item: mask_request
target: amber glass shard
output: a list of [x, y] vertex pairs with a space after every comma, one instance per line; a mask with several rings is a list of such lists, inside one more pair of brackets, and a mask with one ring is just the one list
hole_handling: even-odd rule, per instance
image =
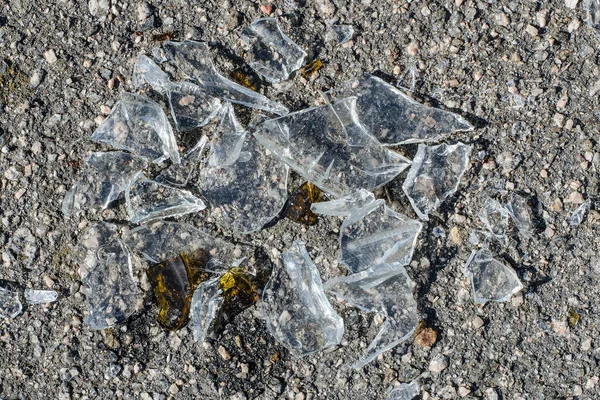
[[314, 75], [323, 67], [323, 62], [319, 59], [315, 59], [315, 60], [311, 62], [304, 66], [301, 70], [301, 76], [306, 79], [310, 78]]
[[219, 286], [223, 293], [224, 299], [220, 320], [223, 324], [247, 308], [256, 303], [259, 297], [257, 286], [254, 277], [243, 267], [233, 267], [222, 275], [219, 281]]
[[254, 91], [258, 91], [258, 86], [256, 80], [252, 76], [241, 70], [236, 70], [230, 73], [230, 78], [235, 82], [245, 87]]
[[310, 226], [315, 225], [318, 219], [318, 215], [311, 211], [311, 204], [323, 201], [323, 194], [321, 190], [310, 182], [306, 182], [296, 190], [288, 200], [285, 210], [284, 215], [288, 218], [295, 222]]
[[203, 249], [199, 249], [191, 253], [179, 255], [173, 258], [154, 265], [148, 271], [148, 275], [153, 286], [157, 305], [159, 309], [158, 321], [166, 330], [176, 330], [181, 328], [187, 320], [189, 313], [193, 294], [197, 286], [209, 276], [205, 269], [207, 258], [207, 252]]

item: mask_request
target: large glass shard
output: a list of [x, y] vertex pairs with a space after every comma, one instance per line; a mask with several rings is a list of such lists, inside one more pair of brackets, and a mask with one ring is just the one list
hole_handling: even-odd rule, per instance
[[25, 298], [28, 304], [42, 304], [54, 302], [58, 299], [58, 292], [51, 290], [39, 290], [25, 289]]
[[335, 89], [329, 91], [324, 94], [325, 98], [332, 103], [348, 97], [356, 97], [356, 112], [359, 120], [369, 133], [384, 145], [395, 145], [411, 143], [438, 141], [445, 138], [454, 132], [471, 130], [475, 128], [461, 116], [444, 110], [428, 107], [413, 100], [395, 87], [374, 76], [366, 75], [344, 83]]
[[129, 220], [134, 223], [141, 223], [157, 219], [181, 216], [190, 213], [198, 212], [205, 209], [206, 207], [203, 201], [193, 195], [188, 191], [168, 186], [140, 176], [126, 191], [126, 198]]
[[208, 254], [206, 249], [201, 248], [191, 253], [182, 253], [175, 257], [153, 265], [148, 270], [148, 275], [153, 287], [157, 305], [159, 309], [158, 321], [167, 330], [178, 330], [186, 323], [190, 309], [194, 292], [200, 283], [206, 280], [208, 276], [206, 269]]
[[141, 157], [147, 158], [155, 163], [159, 163], [169, 158], [175, 163], [180, 163], [180, 159], [174, 133], [168, 120], [160, 105], [145, 96], [129, 93], [122, 93], [121, 98], [116, 104], [110, 114], [95, 131], [91, 137], [94, 141], [107, 143], [117, 149], [129, 151]]
[[85, 161], [85, 167], [82, 178], [66, 193], [62, 203], [62, 212], [67, 216], [89, 209], [106, 209], [110, 203], [117, 199], [121, 193], [127, 189], [136, 175], [147, 165], [145, 160], [121, 151], [92, 153]]
[[395, 263], [406, 266], [411, 260], [417, 238], [423, 225], [418, 221], [411, 219], [388, 208], [383, 200], [376, 200], [350, 215], [342, 224], [340, 235], [341, 260], [351, 272], [355, 273], [366, 270], [378, 264]]
[[488, 197], [485, 201], [483, 206], [478, 214], [480, 220], [495, 239], [506, 246], [508, 243], [508, 239], [506, 236], [506, 232], [508, 228], [509, 220], [509, 214], [508, 210], [495, 200]]
[[584, 220], [588, 214], [590, 210], [591, 206], [591, 201], [588, 199], [575, 210], [568, 220], [568, 224], [571, 226], [579, 226]]
[[166, 93], [168, 85], [170, 81], [169, 75], [162, 70], [152, 59], [144, 55], [139, 55], [136, 59], [132, 76], [132, 85], [135, 89], [139, 89], [146, 83], [150, 85], [154, 90], [162, 94]]
[[312, 205], [322, 201], [323, 196], [321, 190], [317, 187], [309, 182], [306, 182], [295, 190], [289, 199], [284, 212], [285, 216], [295, 222], [310, 226], [317, 224], [318, 217], [311, 209]]
[[419, 145], [408, 174], [403, 184], [403, 189], [409, 199], [414, 210], [421, 219], [427, 221], [429, 214], [437, 209], [445, 199], [452, 195], [457, 190], [461, 178], [469, 166], [469, 156], [473, 147], [459, 142], [453, 145], [442, 144], [434, 146]]
[[211, 167], [226, 167], [235, 163], [238, 159], [242, 149], [246, 136], [246, 132], [237, 119], [234, 112], [233, 106], [227, 101], [221, 108], [218, 115], [219, 123], [216, 129], [213, 133], [213, 137], [208, 158], [208, 165]]
[[376, 265], [364, 271], [346, 276], [332, 278], [324, 284], [325, 290], [332, 293], [352, 305], [364, 311], [381, 313], [385, 315], [386, 319], [378, 334], [367, 349], [366, 354], [358, 361], [353, 366], [358, 369], [369, 363], [382, 353], [389, 350], [408, 339], [414, 332], [418, 325], [417, 305], [412, 293], [415, 284], [411, 281], [402, 264], [390, 264]]
[[344, 44], [352, 38], [354, 34], [354, 29], [352, 25], [331, 25], [328, 30], [325, 37], [326, 41], [336, 41], [340, 45]]
[[304, 356], [336, 345], [341, 342], [344, 329], [342, 319], [331, 306], [323, 291], [322, 282], [317, 269], [310, 258], [302, 242], [295, 241], [288, 251], [281, 254], [281, 258], [274, 267], [273, 273], [263, 292], [261, 310], [266, 321], [267, 328], [277, 341], [289, 349], [291, 353], [297, 356]]
[[594, 29], [598, 32], [600, 32], [600, 0], [586, 0], [585, 5], [587, 13], [587, 21], [589, 26]]
[[528, 238], [532, 236], [533, 230], [533, 226], [527, 202], [525, 198], [517, 194], [513, 193], [509, 201], [506, 205], [506, 209], [512, 219], [520, 234]]
[[413, 381], [409, 383], [404, 383], [397, 387], [392, 390], [388, 395], [387, 400], [411, 400], [420, 394], [420, 389], [419, 385], [417, 381]]
[[280, 115], [286, 115], [289, 111], [286, 107], [279, 103], [272, 101], [265, 96], [253, 91], [222, 76], [216, 69], [213, 63], [207, 43], [203, 42], [190, 41], [176, 42], [167, 41], [164, 44], [165, 51], [170, 59], [176, 62], [178, 67], [188, 78], [196, 80], [200, 88], [207, 93], [212, 96], [234, 103]]
[[13, 318], [20, 314], [22, 310], [22, 304], [19, 298], [19, 293], [2, 287], [0, 287], [0, 318]]
[[473, 294], [475, 303], [480, 304], [484, 304], [489, 301], [504, 302], [509, 301], [512, 295], [520, 291], [523, 287], [517, 275], [513, 269], [494, 258], [488, 249], [483, 249], [472, 253], [465, 266], [465, 273], [472, 281]]
[[134, 281], [130, 254], [126, 246], [117, 236], [117, 227], [107, 223], [96, 223], [88, 228], [81, 237], [76, 252], [81, 280], [84, 285], [84, 292], [86, 296], [88, 311], [85, 321], [92, 329], [104, 329], [115, 325], [124, 323], [129, 316], [142, 307], [142, 297]]
[[302, 67], [307, 53], [282, 32], [276, 18], [262, 18], [255, 21], [243, 31], [243, 39], [251, 45], [250, 52], [250, 60], [249, 65], [259, 74], [263, 76], [270, 82], [279, 82], [288, 79], [290, 74], [294, 71]]
[[341, 198], [314, 204], [311, 206], [311, 210], [317, 214], [335, 216], [348, 216], [357, 211], [364, 208], [368, 204], [372, 203], [376, 200], [374, 194], [361, 188], [360, 190], [347, 196]]
[[175, 258], [181, 254], [193, 254], [203, 249], [207, 251], [206, 271], [220, 273], [226, 271], [230, 266], [238, 264], [246, 255], [244, 247], [235, 246], [225, 241], [215, 238], [210, 235], [187, 224], [173, 222], [157, 221], [136, 228], [130, 231], [124, 236], [124, 240], [128, 247], [134, 252], [141, 255], [150, 262], [156, 264], [166, 260]]
[[219, 285], [219, 278], [214, 278], [200, 284], [194, 293], [192, 301], [191, 311], [193, 326], [193, 330], [194, 340], [198, 342], [203, 342], [206, 338], [210, 328], [216, 318], [224, 300]]
[[161, 173], [156, 177], [156, 181], [170, 186], [184, 187], [187, 186], [190, 179], [197, 166], [196, 160], [200, 159], [209, 143], [208, 136], [203, 135], [199, 142], [191, 150], [185, 154], [181, 164], [173, 164], [161, 171]]
[[352, 193], [362, 188], [372, 190], [389, 182], [410, 164], [409, 160], [397, 153], [383, 147], [358, 127], [351, 125], [344, 126], [335, 111], [349, 106], [353, 103], [341, 103], [336, 105], [310, 108], [262, 123], [254, 133], [255, 137], [276, 156], [309, 181], [335, 197], [341, 197]]

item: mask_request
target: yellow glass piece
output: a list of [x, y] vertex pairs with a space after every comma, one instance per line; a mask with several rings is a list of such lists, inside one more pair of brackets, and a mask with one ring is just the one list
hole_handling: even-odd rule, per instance
[[315, 60], [304, 66], [301, 70], [301, 76], [306, 79], [310, 78], [314, 75], [323, 67], [323, 62], [319, 59], [315, 59]]
[[237, 70], [230, 73], [230, 78], [237, 83], [241, 85], [254, 91], [257, 91], [258, 87], [256, 83], [254, 81], [253, 77], [247, 74], [240, 70]]
[[580, 315], [575, 310], [571, 309], [569, 311], [569, 317], [568, 319], [570, 327], [572, 328], [576, 326], [580, 319]]
[[284, 212], [285, 216], [295, 222], [310, 226], [317, 223], [318, 215], [311, 211], [311, 204], [323, 201], [323, 194], [321, 190], [310, 182], [307, 182], [297, 188], [289, 199]]

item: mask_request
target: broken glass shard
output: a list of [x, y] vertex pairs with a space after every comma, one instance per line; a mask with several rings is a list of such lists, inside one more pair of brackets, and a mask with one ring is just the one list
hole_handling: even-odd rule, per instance
[[375, 140], [370, 137], [358, 126], [343, 126], [335, 110], [341, 113], [341, 104], [310, 108], [262, 123], [254, 133], [255, 137], [270, 151], [306, 179], [334, 197], [341, 197], [352, 193], [362, 188], [372, 190], [390, 181], [409, 165], [410, 161], [401, 155], [383, 147]]
[[19, 293], [2, 287], [0, 287], [0, 318], [13, 318], [20, 314], [22, 310], [22, 306], [21, 302], [19, 298]]
[[325, 283], [325, 290], [332, 293], [353, 306], [367, 312], [375, 312], [383, 314], [386, 318], [384, 324], [375, 338], [368, 347], [365, 355], [354, 364], [354, 368], [361, 368], [372, 361], [380, 354], [391, 349], [406, 340], [415, 332], [419, 320], [416, 301], [414, 299], [412, 292], [415, 285], [408, 276], [403, 266], [397, 263], [391, 264], [376, 265], [364, 271], [346, 276], [332, 278]]
[[533, 230], [533, 226], [529, 210], [526, 199], [518, 194], [513, 193], [510, 199], [506, 205], [506, 209], [512, 219], [520, 234], [528, 238], [532, 236]]
[[219, 285], [224, 297], [224, 301], [223, 306], [219, 312], [219, 317], [217, 321], [217, 328], [221, 328], [229, 321], [244, 310], [257, 302], [259, 298], [259, 289], [262, 290], [266, 283], [259, 274], [254, 275], [249, 273], [245, 267], [232, 267], [219, 278]]
[[51, 290], [39, 290], [25, 289], [25, 298], [28, 304], [42, 304], [54, 302], [58, 299], [58, 292]]
[[110, 203], [117, 199], [121, 193], [127, 189], [136, 175], [147, 165], [144, 160], [127, 153], [118, 151], [104, 153], [100, 152], [92, 153], [85, 161], [85, 167], [82, 178], [66, 193], [62, 203], [62, 212], [67, 216], [89, 209], [106, 209]]
[[216, 129], [213, 133], [213, 140], [210, 147], [210, 151], [208, 157], [208, 165], [211, 167], [226, 167], [235, 163], [239, 158], [246, 136], [246, 131], [237, 120], [232, 104], [226, 101], [221, 108], [218, 115], [219, 123]]
[[590, 210], [591, 205], [591, 201], [588, 199], [575, 210], [568, 220], [568, 224], [571, 226], [579, 226], [584, 220], [588, 214]]
[[520, 291], [523, 287], [517, 275], [513, 269], [494, 258], [488, 249], [483, 249], [472, 253], [465, 266], [465, 273], [471, 279], [475, 304], [484, 304], [489, 301], [504, 302], [510, 300], [511, 296]]
[[204, 210], [206, 207], [203, 201], [190, 193], [189, 191], [172, 187], [147, 179], [140, 175], [138, 179], [134, 181], [131, 187], [126, 190], [126, 198], [129, 220], [134, 223], [141, 223], [157, 219], [161, 219], [169, 217], [175, 217]]
[[310, 226], [316, 224], [318, 217], [311, 209], [312, 205], [322, 201], [323, 198], [321, 190], [317, 187], [309, 182], [306, 182], [294, 191], [289, 199], [284, 212], [285, 216], [295, 222]]
[[142, 307], [142, 297], [135, 283], [130, 254], [126, 246], [119, 238], [116, 226], [108, 223], [96, 223], [88, 228], [81, 237], [76, 252], [81, 280], [84, 285], [84, 292], [86, 296], [88, 311], [85, 321], [92, 329], [104, 329], [119, 324], [124, 323], [129, 316]]
[[191, 41], [175, 42], [166, 41], [164, 44], [165, 51], [170, 59], [175, 61], [181, 72], [189, 78], [195, 80], [200, 88], [208, 94], [219, 99], [280, 115], [286, 115], [289, 111], [286, 107], [279, 103], [272, 101], [265, 96], [253, 91], [222, 76], [216, 69], [213, 63], [207, 43]]
[[344, 330], [342, 318], [333, 309], [323, 291], [322, 282], [317, 269], [310, 258], [302, 242], [295, 241], [288, 251], [281, 254], [281, 258], [274, 267], [273, 274], [263, 291], [261, 310], [268, 329], [277, 341], [289, 349], [291, 353], [297, 356], [304, 356], [336, 345], [341, 342]]
[[397, 387], [392, 390], [388, 395], [387, 400], [411, 400], [415, 397], [419, 395], [420, 391], [420, 387], [416, 381], [413, 381], [409, 383], [404, 383]]
[[132, 85], [135, 89], [139, 89], [146, 83], [150, 85], [152, 89], [162, 94], [165, 94], [170, 81], [169, 75], [162, 70], [152, 59], [144, 55], [139, 55], [136, 59], [132, 76]]
[[347, 216], [363, 208], [367, 205], [375, 201], [375, 196], [370, 192], [361, 188], [360, 190], [347, 196], [341, 198], [314, 204], [311, 206], [311, 210], [317, 214], [335, 216]]
[[439, 141], [458, 131], [470, 131], [475, 128], [461, 116], [447, 111], [426, 106], [411, 99], [400, 90], [378, 78], [370, 75], [365, 75], [359, 78], [344, 83], [337, 88], [324, 93], [325, 99], [332, 103], [348, 97], [356, 97], [356, 110], [357, 118], [369, 133], [384, 145], [394, 145], [424, 142]]
[[509, 212], [497, 201], [488, 197], [485, 201], [483, 206], [478, 214], [480, 220], [495, 239], [506, 246], [508, 244], [508, 240], [506, 236], [506, 232], [508, 228], [508, 224]]
[[306, 79], [310, 79], [312, 77], [323, 67], [323, 63], [320, 59], [316, 59], [303, 67], [301, 71], [301, 76]]
[[192, 302], [192, 297], [199, 284], [207, 279], [208, 275], [206, 268], [208, 256], [206, 249], [201, 248], [191, 253], [182, 253], [175, 257], [153, 265], [148, 270], [148, 276], [153, 287], [157, 305], [159, 309], [158, 321], [166, 330], [176, 330], [181, 328], [187, 320]]
[[121, 98], [114, 107], [110, 114], [95, 131], [91, 137], [93, 141], [106, 143], [117, 149], [129, 151], [141, 157], [147, 158], [155, 163], [159, 163], [169, 158], [175, 163], [181, 163], [174, 134], [167, 118], [160, 105], [145, 96], [129, 93], [122, 93]]
[[396, 85], [401, 89], [412, 93], [415, 91], [417, 80], [417, 70], [415, 64], [411, 63], [403, 75], [398, 81]]
[[349, 215], [342, 224], [340, 235], [341, 260], [351, 272], [355, 273], [366, 270], [378, 264], [395, 263], [406, 266], [411, 260], [417, 238], [423, 225], [419, 221], [410, 219], [404, 215], [395, 212], [386, 206], [384, 200], [377, 200]]
[[204, 152], [205, 147], [209, 144], [208, 136], [203, 135], [199, 142], [189, 152], [185, 154], [181, 164], [173, 164], [161, 171], [161, 173], [156, 177], [156, 181], [170, 186], [184, 187], [187, 186], [190, 179], [197, 166], [193, 160], [199, 159]]
[[354, 29], [352, 25], [331, 25], [328, 30], [325, 37], [326, 41], [336, 41], [340, 45], [344, 44], [352, 38], [354, 34]]
[[469, 156], [473, 147], [459, 142], [453, 145], [442, 144], [435, 146], [427, 146], [419, 143], [418, 149], [403, 185], [403, 190], [409, 199], [414, 210], [421, 219], [427, 221], [428, 215], [439, 207], [441, 203], [455, 192], [460, 184], [460, 180], [469, 166]]
[[586, 0], [587, 21], [589, 26], [594, 29], [598, 32], [600, 32], [600, 0]]
[[201, 283], [195, 291], [192, 299], [191, 312], [193, 327], [194, 340], [198, 342], [203, 342], [207, 337], [209, 329], [217, 317], [219, 311], [223, 304], [223, 300], [222, 292], [219, 286], [219, 278], [215, 278]]
[[243, 39], [251, 45], [250, 52], [250, 60], [249, 65], [259, 74], [263, 76], [270, 82], [279, 82], [288, 79], [290, 74], [302, 66], [307, 53], [282, 32], [276, 18], [262, 18], [255, 21], [246, 28], [243, 32]]

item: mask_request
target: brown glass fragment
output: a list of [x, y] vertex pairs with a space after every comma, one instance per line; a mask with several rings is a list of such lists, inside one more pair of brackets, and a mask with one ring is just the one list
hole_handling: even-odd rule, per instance
[[148, 275], [154, 290], [157, 305], [159, 309], [158, 321], [166, 330], [176, 330], [181, 328], [187, 320], [189, 313], [193, 294], [197, 286], [208, 277], [208, 273], [204, 270], [207, 260], [207, 252], [203, 249], [199, 249], [191, 253], [179, 255], [173, 258], [154, 265], [148, 269]]
[[576, 326], [580, 319], [580, 316], [578, 312], [572, 309], [570, 309], [569, 312], [569, 317], [568, 319], [569, 325], [572, 329], [573, 328]]
[[221, 322], [224, 323], [230, 320], [244, 310], [257, 302], [259, 295], [254, 276], [250, 275], [244, 267], [233, 267], [223, 274], [219, 280], [219, 286], [223, 293], [224, 300], [221, 312]]
[[311, 204], [323, 201], [323, 195], [321, 190], [310, 182], [306, 182], [293, 192], [285, 207], [284, 214], [285, 216], [295, 222], [310, 226], [317, 224], [318, 215], [311, 211]]
[[255, 78], [251, 75], [239, 69], [234, 71], [229, 74], [231, 79], [235, 82], [245, 87], [254, 91], [257, 91], [258, 85]]
[[152, 37], [152, 41], [168, 41], [178, 37], [178, 32], [165, 32], [167, 33], [157, 34], [153, 34]]
[[301, 76], [306, 79], [310, 78], [314, 75], [323, 67], [323, 63], [320, 59], [316, 59], [304, 66], [301, 70]]

